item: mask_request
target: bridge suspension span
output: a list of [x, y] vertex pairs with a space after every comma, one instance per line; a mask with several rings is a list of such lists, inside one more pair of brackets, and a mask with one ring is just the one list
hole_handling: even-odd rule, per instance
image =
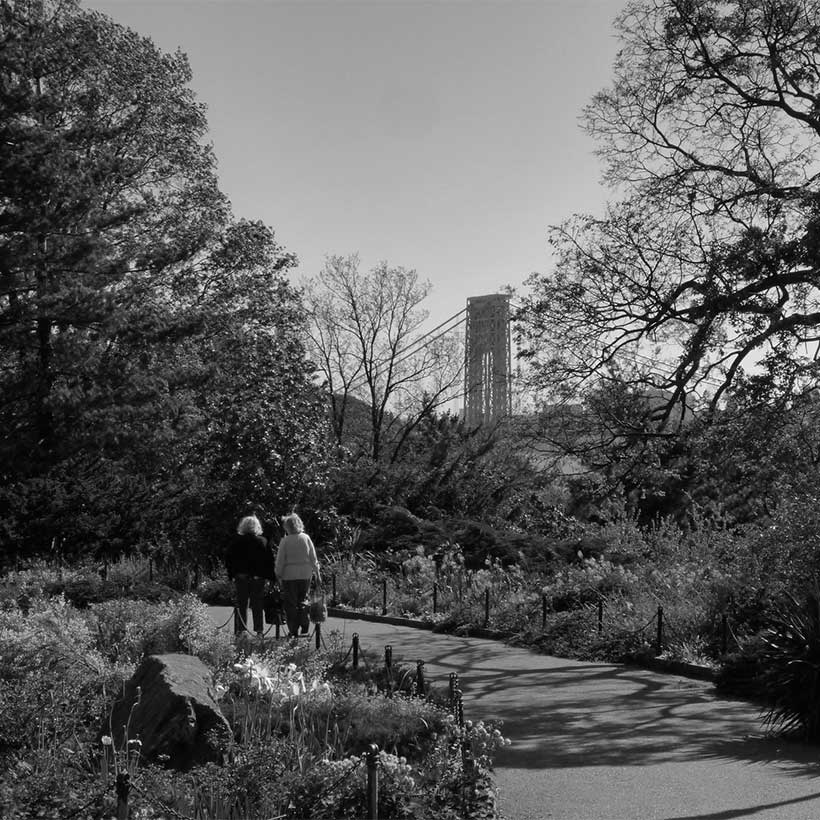
[[[416, 355], [427, 345], [464, 325], [464, 417], [469, 425], [477, 426], [512, 414], [513, 382], [511, 332], [512, 312], [518, 308], [507, 294], [492, 294], [481, 296], [468, 297], [466, 307], [396, 352], [394, 366]], [[675, 368], [635, 351], [626, 357], [635, 365], [645, 367], [662, 377], [671, 378]], [[704, 382], [711, 385], [712, 379], [706, 378]]]

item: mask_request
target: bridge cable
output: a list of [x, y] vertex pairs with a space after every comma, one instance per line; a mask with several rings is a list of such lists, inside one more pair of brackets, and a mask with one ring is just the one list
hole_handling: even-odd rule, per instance
[[[444, 322], [439, 325], [392, 356], [392, 364], [394, 367], [415, 355], [424, 347], [428, 345], [432, 342], [453, 331], [462, 324], [466, 323], [466, 316], [454, 325], [447, 327], [435, 336], [431, 335], [437, 330], [447, 325], [453, 320], [466, 313], [466, 308], [450, 317]], [[353, 380], [348, 387], [348, 392], [356, 389], [367, 382], [367, 376], [363, 375], [358, 378]]]

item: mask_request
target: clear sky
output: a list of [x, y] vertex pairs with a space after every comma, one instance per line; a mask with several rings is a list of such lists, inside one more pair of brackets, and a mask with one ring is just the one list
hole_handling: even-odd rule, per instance
[[279, 242], [300, 257], [299, 277], [319, 272], [325, 255], [358, 252], [366, 269], [380, 261], [415, 269], [434, 284], [429, 306], [431, 326], [462, 309], [468, 296], [495, 292], [507, 284], [518, 288], [529, 273], [550, 268], [546, 229], [576, 211], [600, 213], [606, 199], [592, 142], [578, 127], [579, 112], [594, 92], [608, 84], [617, 44], [611, 23], [626, 0], [449, 1], [385, 0], [381, 2], [250, 0], [88, 0], [85, 4], [152, 38], [166, 52], [181, 48], [190, 58], [198, 98], [206, 104], [222, 188], [231, 199], [237, 216], [260, 219], [275, 229]]

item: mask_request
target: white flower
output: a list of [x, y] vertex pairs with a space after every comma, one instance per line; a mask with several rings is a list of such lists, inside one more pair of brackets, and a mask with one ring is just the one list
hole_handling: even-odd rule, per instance
[[303, 674], [300, 672], [297, 676], [290, 681], [293, 696], [298, 696], [305, 693], [306, 687]]
[[312, 695], [319, 699], [326, 699], [331, 697], [332, 691], [329, 684], [318, 679], [313, 679], [311, 683], [310, 691]]
[[105, 735], [101, 737], [101, 741], [104, 746], [113, 746], [113, 741], [111, 737], [112, 736]]
[[275, 691], [276, 687], [276, 681], [269, 675], [260, 675], [255, 679], [260, 693], [271, 693]]

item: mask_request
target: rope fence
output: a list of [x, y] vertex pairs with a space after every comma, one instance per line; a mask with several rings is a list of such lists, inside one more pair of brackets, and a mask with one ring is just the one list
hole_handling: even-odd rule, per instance
[[[511, 616], [503, 607], [509, 596], [509, 590], [486, 586], [482, 589], [475, 589], [468, 575], [449, 585], [434, 583], [427, 589], [400, 589], [397, 580], [396, 587], [400, 594], [396, 596], [399, 603], [412, 595], [415, 613], [409, 614], [399, 606], [391, 607], [393, 603], [388, 593], [390, 585], [387, 576], [375, 583], [381, 594], [380, 607], [375, 606], [371, 595], [370, 604], [363, 607], [352, 605], [351, 609], [363, 609], [379, 615], [411, 618], [428, 617], [439, 620], [464, 609], [465, 605], [472, 609], [472, 625], [476, 628], [511, 634], [521, 630], [504, 628]], [[529, 596], [533, 603], [524, 616], [520, 616], [521, 627], [537, 628], [539, 624], [542, 632], [548, 630], [550, 615], [570, 611], [585, 611], [594, 614], [594, 631], [602, 637], [608, 624], [616, 623], [607, 619], [608, 602], [605, 596], [599, 593], [597, 601], [583, 604], [572, 609], [555, 610], [551, 607], [549, 594], [532, 592]], [[634, 629], [622, 629], [619, 634], [624, 637], [645, 634], [654, 625], [653, 636], [646, 638], [656, 655], [661, 655], [672, 638], [684, 643], [692, 640], [693, 634], [688, 635], [674, 624], [662, 603], [658, 603], [654, 612], [644, 624]], [[711, 630], [700, 630], [697, 635], [710, 639], [721, 656], [741, 643], [732, 625], [730, 614], [734, 601], [730, 598], [724, 606]], [[345, 595], [336, 574], [330, 576], [330, 606], [345, 609], [345, 604], [361, 596]], [[442, 588], [446, 588], [452, 607], [442, 606]], [[430, 609], [419, 613], [418, 600], [430, 601]]]
[[[558, 611], [551, 607], [549, 594], [534, 590], [529, 592], [502, 584], [480, 587], [470, 571], [439, 579], [426, 586], [408, 584], [403, 574], [378, 572], [374, 574], [363, 566], [351, 588], [344, 589], [336, 572], [326, 573], [323, 593], [328, 596], [330, 606], [365, 610], [379, 615], [439, 620], [466, 608], [472, 610], [471, 628], [490, 630], [503, 634], [514, 634], [525, 628], [536, 630], [539, 624], [542, 632], [547, 630], [551, 615]], [[161, 573], [176, 572], [185, 574], [185, 586], [190, 591], [196, 589], [203, 578], [214, 579], [218, 566], [194, 561], [187, 564], [149, 556], [143, 576], [153, 581]], [[651, 624], [655, 624], [655, 634], [647, 641], [659, 656], [672, 638], [685, 642], [699, 636], [684, 634], [670, 619], [668, 610], [660, 602], [648, 623], [635, 629], [622, 629], [620, 636], [644, 634]], [[710, 642], [718, 656], [723, 656], [740, 643], [730, 614], [734, 604], [730, 596], [710, 633], [702, 633]], [[599, 592], [597, 601], [577, 607], [578, 611], [593, 609], [595, 619], [591, 628], [603, 639], [606, 629], [615, 621], [607, 619], [608, 601]], [[512, 593], [532, 600], [532, 611], [515, 617], [503, 607]], [[226, 621], [218, 627], [223, 630], [233, 618], [235, 633], [256, 636], [239, 610], [235, 608]], [[261, 639], [282, 637], [284, 620], [280, 616], [272, 621], [267, 620]], [[310, 634], [318, 650], [324, 643], [320, 625], [316, 625]], [[103, 559], [99, 574], [104, 578], [109, 576], [108, 560]], [[408, 613], [401, 604], [409, 602], [412, 611]], [[519, 624], [509, 624], [517, 617]]]

